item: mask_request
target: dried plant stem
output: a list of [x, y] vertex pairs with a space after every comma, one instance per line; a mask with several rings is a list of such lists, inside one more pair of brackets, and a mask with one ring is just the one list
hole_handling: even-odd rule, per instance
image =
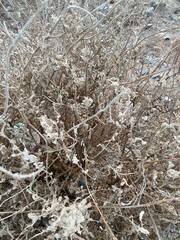
[[16, 180], [21, 180], [30, 178], [34, 178], [40, 173], [44, 170], [44, 167], [40, 168], [38, 171], [30, 173], [31, 174], [23, 174], [17, 173], [13, 173], [10, 171], [9, 171], [2, 167], [0, 167], [0, 172], [2, 172], [6, 174]]
[[153, 225], [154, 228], [158, 238], [158, 240], [162, 240], [162, 238], [160, 236], [159, 231], [153, 217], [150, 211], [149, 207], [147, 207], [149, 215], [152, 221]]
[[113, 208], [126, 209], [141, 208], [148, 207], [156, 205], [160, 205], [164, 203], [169, 203], [173, 201], [178, 201], [178, 202], [180, 201], [180, 197], [174, 197], [176, 198], [164, 199], [156, 201], [155, 201], [148, 203], [143, 204], [135, 205], [122, 206], [114, 204], [112, 206], [100, 207], [103, 208]]
[[86, 175], [85, 177], [87, 190], [88, 190], [89, 195], [91, 198], [95, 206], [101, 217], [101, 218], [105, 225], [112, 239], [113, 240], [118, 240], [115, 236], [106, 220], [103, 214], [98, 205], [98, 204], [92, 195], [92, 194], [89, 188], [88, 183]]

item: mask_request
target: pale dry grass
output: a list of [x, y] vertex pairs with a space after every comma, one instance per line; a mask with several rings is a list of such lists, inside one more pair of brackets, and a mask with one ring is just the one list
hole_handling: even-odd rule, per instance
[[[1, 226], [0, 236], [5, 239], [133, 239], [137, 238], [160, 239], [167, 222], [178, 224], [178, 214], [177, 207], [179, 200], [178, 169], [180, 141], [179, 96], [179, 51], [178, 26], [172, 26], [163, 30], [160, 26], [149, 29], [151, 18], [146, 17], [147, 5], [142, 1], [65, 1], [16, 1], [1, 2], [1, 14], [4, 20], [0, 26], [1, 44], [1, 60], [0, 64], [1, 82], [0, 126], [1, 200], [0, 204]], [[167, 33], [170, 39], [166, 40]]]

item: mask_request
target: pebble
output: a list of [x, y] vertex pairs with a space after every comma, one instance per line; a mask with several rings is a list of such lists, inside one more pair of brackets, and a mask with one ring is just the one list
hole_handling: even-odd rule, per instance
[[146, 12], [147, 17], [149, 17], [153, 14], [154, 10], [154, 7], [151, 7], [147, 9]]

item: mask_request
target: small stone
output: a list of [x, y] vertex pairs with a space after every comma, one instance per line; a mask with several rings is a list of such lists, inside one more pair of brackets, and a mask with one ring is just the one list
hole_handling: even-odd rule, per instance
[[147, 68], [143, 66], [142, 70], [141, 71], [142, 76], [143, 75], [147, 75], [149, 72], [148, 68]]
[[174, 10], [174, 14], [179, 14], [180, 12], [180, 8], [177, 8]]
[[154, 0], [154, 2], [153, 0], [150, 4], [151, 7], [155, 8], [159, 5], [159, 1]]
[[149, 17], [153, 14], [154, 8], [155, 7], [151, 7], [147, 9], [146, 12], [147, 17]]
[[169, 41], [170, 40], [170, 36], [168, 35], [164, 37], [164, 39], [165, 41]]
[[147, 30], [151, 28], [152, 28], [153, 24], [150, 24], [150, 23], [146, 25], [144, 29]]
[[155, 80], [160, 79], [161, 75], [160, 77], [160, 74], [154, 74], [152, 77], [152, 79], [157, 79]]

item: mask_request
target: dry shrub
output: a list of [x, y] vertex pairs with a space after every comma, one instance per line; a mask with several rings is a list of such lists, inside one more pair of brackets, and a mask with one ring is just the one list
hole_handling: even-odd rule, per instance
[[[4, 20], [1, 26], [1, 97], [1, 133], [0, 137], [1, 179], [1, 229], [0, 236], [4, 238], [21, 239], [126, 239], [151, 235], [151, 239], [159, 238], [164, 228], [164, 222], [177, 222], [177, 212], [176, 205], [179, 200], [178, 183], [179, 173], [178, 168], [180, 136], [179, 131], [179, 41], [176, 27], [163, 30], [159, 27], [151, 27], [151, 18], [147, 18], [147, 5], [142, 1], [65, 1], [16, 1], [1, 1], [1, 14]], [[167, 32], [170, 36], [167, 43]], [[104, 227], [107, 231], [103, 232]]]

